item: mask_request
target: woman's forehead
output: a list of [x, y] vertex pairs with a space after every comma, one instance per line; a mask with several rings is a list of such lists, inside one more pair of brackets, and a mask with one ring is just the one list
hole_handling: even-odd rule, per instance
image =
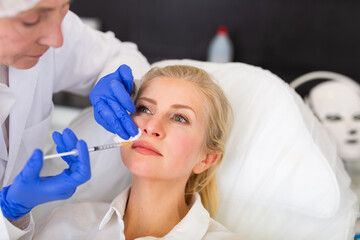
[[146, 96], [168, 104], [183, 104], [187, 105], [192, 106], [198, 111], [203, 111], [205, 102], [204, 103], [203, 95], [199, 89], [197, 85], [185, 79], [170, 77], [157, 77], [147, 82], [147, 83], [140, 93], [139, 98]]
[[158, 94], [165, 94], [169, 92], [180, 95], [192, 95], [192, 97], [195, 92], [195, 96], [200, 95], [197, 93], [200, 93], [198, 86], [190, 81], [186, 79], [182, 78], [171, 77], [163, 76], [159, 76], [161, 77], [156, 77], [148, 81], [145, 85], [143, 89], [143, 92], [152, 93], [156, 92]]
[[72, 1], [70, 0], [48, 0], [30, 1], [29, 0], [25, 2], [37, 2], [34, 4], [29, 6], [28, 8], [24, 9], [17, 14], [16, 17], [23, 17], [29, 14], [45, 12], [54, 10], [66, 4], [68, 4]]

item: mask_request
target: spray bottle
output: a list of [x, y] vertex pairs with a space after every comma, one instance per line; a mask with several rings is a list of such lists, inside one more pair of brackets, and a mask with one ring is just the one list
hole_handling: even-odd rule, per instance
[[217, 29], [217, 33], [213, 38], [210, 43], [208, 50], [208, 52], [207, 61], [220, 63], [231, 62], [233, 59], [233, 46], [231, 41], [228, 35], [228, 31], [226, 27], [224, 26], [219, 26]]

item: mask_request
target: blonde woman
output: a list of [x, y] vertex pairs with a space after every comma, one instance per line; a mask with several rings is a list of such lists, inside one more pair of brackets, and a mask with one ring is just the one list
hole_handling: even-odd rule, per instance
[[[143, 131], [140, 139], [131, 144], [121, 148], [122, 161], [133, 175], [132, 184], [113, 200], [112, 204], [102, 203], [85, 203], [69, 204], [55, 211], [36, 232], [35, 239], [207, 239], [240, 239], [213, 219], [218, 203], [218, 194], [215, 173], [223, 157], [227, 131], [231, 121], [231, 108], [222, 90], [214, 83], [206, 72], [197, 68], [188, 66], [169, 66], [162, 68], [154, 68], [145, 75], [135, 100], [136, 112], [132, 116], [135, 123]], [[58, 137], [60, 138], [77, 138], [72, 133]]]

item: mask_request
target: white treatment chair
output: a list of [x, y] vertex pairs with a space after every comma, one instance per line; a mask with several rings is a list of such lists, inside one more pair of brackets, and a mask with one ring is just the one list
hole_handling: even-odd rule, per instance
[[[349, 240], [354, 238], [354, 226], [358, 211], [357, 199], [349, 187], [350, 180], [344, 169], [343, 165], [337, 155], [335, 142], [317, 120], [301, 99], [286, 83], [270, 72], [250, 65], [239, 63], [222, 64], [187, 60], [167, 60], [153, 64], [153, 66], [184, 64], [202, 68], [214, 76], [228, 97], [234, 112], [234, 124], [226, 148], [225, 156], [217, 175], [220, 189], [220, 205], [215, 218], [230, 230], [239, 234], [243, 239], [292, 240]], [[131, 180], [130, 175], [123, 165], [120, 158], [119, 149], [91, 153], [92, 179], [78, 189], [73, 198], [67, 201], [111, 201]], [[112, 142], [113, 136], [96, 123], [91, 108], [85, 111], [70, 126], [80, 138], [85, 139], [89, 146]], [[53, 169], [59, 160], [53, 160], [46, 163]], [[45, 169], [44, 174], [55, 173]], [[54, 203], [45, 205], [50, 208]], [[45, 214], [39, 211], [38, 216]]]

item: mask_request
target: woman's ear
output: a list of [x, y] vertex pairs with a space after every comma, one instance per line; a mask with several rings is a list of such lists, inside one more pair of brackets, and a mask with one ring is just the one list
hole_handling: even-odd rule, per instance
[[192, 171], [193, 171], [194, 174], [199, 174], [204, 171], [211, 167], [217, 160], [219, 156], [219, 152], [217, 151], [211, 151], [211, 152], [206, 154], [203, 160], [202, 160], [195, 165]]

